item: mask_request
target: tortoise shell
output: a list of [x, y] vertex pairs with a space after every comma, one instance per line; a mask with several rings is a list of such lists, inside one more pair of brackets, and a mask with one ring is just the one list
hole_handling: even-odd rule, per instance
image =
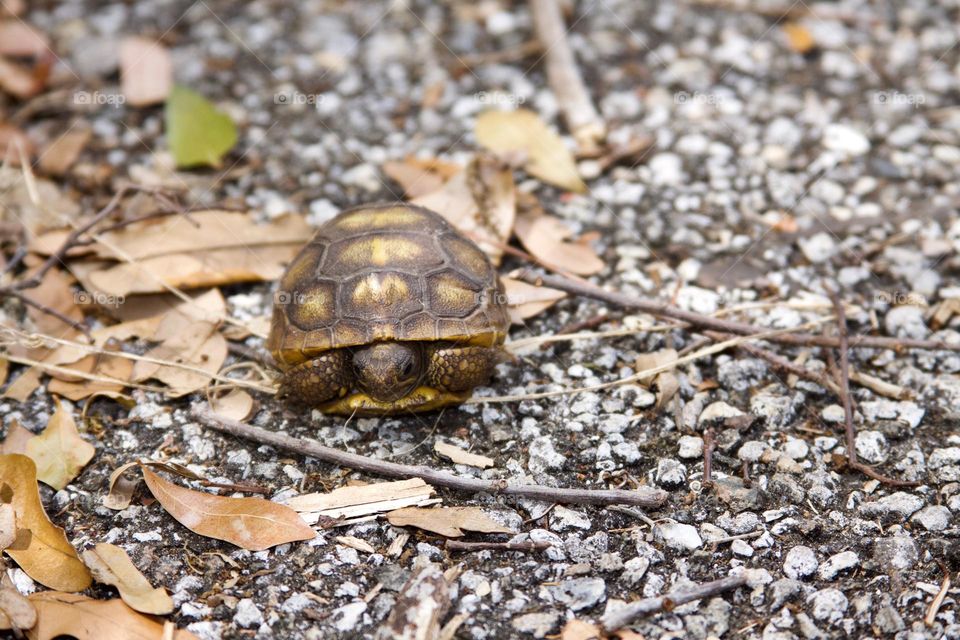
[[486, 254], [439, 215], [427, 209], [407, 204], [367, 205], [343, 211], [321, 227], [288, 267], [277, 290], [267, 347], [282, 369], [310, 360], [326, 350], [364, 345], [380, 341], [449, 341], [465, 345], [492, 346], [503, 344], [509, 324], [503, 288]]

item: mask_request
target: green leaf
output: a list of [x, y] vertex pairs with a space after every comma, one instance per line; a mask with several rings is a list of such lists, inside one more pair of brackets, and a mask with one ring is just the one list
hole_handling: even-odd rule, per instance
[[235, 125], [229, 116], [218, 110], [200, 94], [176, 84], [172, 89], [166, 101], [165, 114], [167, 140], [177, 167], [182, 168], [204, 165], [219, 167], [222, 158], [236, 143], [238, 134]]

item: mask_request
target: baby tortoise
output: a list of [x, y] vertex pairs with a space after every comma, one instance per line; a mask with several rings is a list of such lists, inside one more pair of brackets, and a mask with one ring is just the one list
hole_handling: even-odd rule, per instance
[[327, 413], [377, 415], [429, 410], [466, 400], [474, 387], [487, 383], [496, 364], [504, 359], [502, 347], [509, 324], [503, 288], [487, 256], [439, 215], [421, 207], [398, 203], [367, 205], [343, 211], [321, 227], [288, 267], [277, 292], [267, 346], [283, 373], [278, 394], [295, 403], [315, 407]]

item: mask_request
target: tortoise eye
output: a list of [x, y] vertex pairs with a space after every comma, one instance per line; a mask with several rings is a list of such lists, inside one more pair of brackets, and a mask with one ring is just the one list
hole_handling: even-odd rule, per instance
[[413, 366], [413, 361], [407, 361], [403, 366], [401, 373], [403, 376], [407, 376], [412, 372]]

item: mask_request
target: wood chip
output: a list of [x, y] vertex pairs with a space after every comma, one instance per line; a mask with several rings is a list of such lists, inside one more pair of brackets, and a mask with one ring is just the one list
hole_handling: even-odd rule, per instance
[[464, 531], [471, 531], [489, 533], [514, 533], [491, 519], [484, 510], [478, 507], [450, 507], [430, 508], [408, 507], [389, 512], [387, 516], [389, 522], [395, 526], [412, 526], [449, 537], [459, 537], [464, 535]]
[[314, 493], [293, 497], [287, 501], [288, 506], [298, 512], [309, 513], [310, 517], [304, 516], [308, 523], [312, 518], [315, 523], [320, 517], [335, 518], [352, 518], [381, 513], [408, 506], [419, 505], [427, 502], [434, 493], [434, 489], [418, 477], [407, 480], [377, 483], [367, 485], [342, 487], [328, 493]]
[[437, 441], [434, 445], [434, 450], [440, 455], [448, 458], [455, 463], [482, 468], [486, 468], [494, 466], [494, 460], [486, 456], [470, 453], [465, 450], [450, 444]]
[[333, 539], [340, 544], [367, 553], [375, 553], [376, 551], [369, 543], [359, 538], [352, 536], [337, 536]]

